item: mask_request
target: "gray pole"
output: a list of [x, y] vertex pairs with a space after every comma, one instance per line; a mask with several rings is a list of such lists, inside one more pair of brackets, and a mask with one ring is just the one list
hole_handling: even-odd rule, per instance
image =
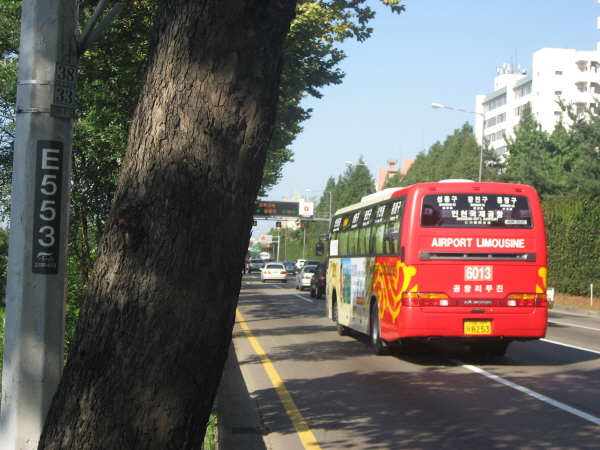
[[58, 385], [63, 366], [68, 224], [72, 139], [72, 120], [75, 112], [77, 0], [23, 0], [17, 95], [17, 110], [14, 152], [5, 335], [0, 426], [0, 448], [4, 450], [15, 449], [36, 449], [50, 403]]

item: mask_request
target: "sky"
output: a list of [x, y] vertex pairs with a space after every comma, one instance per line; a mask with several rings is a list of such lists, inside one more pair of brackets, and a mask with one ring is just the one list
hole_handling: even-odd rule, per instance
[[[348, 41], [339, 45], [348, 56], [339, 66], [346, 74], [342, 84], [325, 88], [321, 99], [307, 98], [303, 106], [313, 108], [312, 118], [302, 124], [304, 129], [291, 146], [294, 162], [285, 164], [281, 181], [269, 191], [266, 199], [277, 201], [292, 197], [295, 191], [318, 199], [322, 191], [330, 177], [338, 178], [346, 169], [345, 161], [357, 162], [360, 156], [376, 178], [377, 167], [388, 168], [387, 160], [414, 159], [420, 151], [426, 151], [437, 141], [442, 142], [467, 121], [474, 126], [476, 115], [447, 109], [433, 109], [430, 103], [439, 103], [450, 107], [474, 111], [476, 95], [492, 93], [497, 67], [509, 62], [531, 71], [533, 53], [543, 48], [565, 48], [589, 51], [596, 50], [600, 37], [598, 22], [600, 11], [599, 0], [404, 0], [406, 11], [398, 15], [391, 12], [377, 0], [366, 1], [378, 13], [370, 25], [374, 30], [372, 37], [363, 43]], [[269, 221], [259, 221], [253, 236], [264, 234], [274, 225]]]

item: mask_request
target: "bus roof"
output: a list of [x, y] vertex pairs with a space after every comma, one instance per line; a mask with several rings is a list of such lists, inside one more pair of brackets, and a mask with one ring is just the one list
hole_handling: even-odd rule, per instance
[[431, 182], [419, 183], [403, 187], [388, 188], [384, 190], [363, 197], [360, 202], [347, 206], [336, 211], [334, 215], [337, 215], [349, 212], [355, 210], [358, 206], [363, 207], [371, 205], [391, 198], [396, 192], [410, 188], [431, 187], [443, 185], [443, 189], [454, 188], [465, 188], [467, 184], [472, 187], [474, 185], [480, 185], [497, 189], [502, 186], [507, 188], [511, 186], [515, 187], [533, 189], [531, 186], [510, 183], [488, 182], [476, 182], [471, 180], [461, 179], [448, 179], [446, 180], [441, 180], [438, 182]]

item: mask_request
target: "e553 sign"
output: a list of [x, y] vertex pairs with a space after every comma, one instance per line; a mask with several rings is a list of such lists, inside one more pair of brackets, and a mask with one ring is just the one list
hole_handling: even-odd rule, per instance
[[37, 274], [57, 274], [59, 269], [60, 237], [61, 214], [62, 178], [64, 159], [64, 147], [63, 142], [39, 140], [37, 145], [34, 207], [32, 258], [32, 273]]

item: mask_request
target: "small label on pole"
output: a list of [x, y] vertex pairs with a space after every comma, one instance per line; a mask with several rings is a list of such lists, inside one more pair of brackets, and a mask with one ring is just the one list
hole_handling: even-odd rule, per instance
[[37, 274], [57, 274], [59, 269], [60, 234], [61, 216], [62, 178], [64, 159], [64, 144], [59, 141], [53, 141], [39, 140], [37, 144], [34, 206], [32, 254], [32, 273]]
[[77, 66], [58, 62], [55, 62], [55, 74], [53, 88], [53, 97], [50, 112], [51, 116], [70, 119], [74, 119], [75, 115], [75, 102], [76, 86]]

